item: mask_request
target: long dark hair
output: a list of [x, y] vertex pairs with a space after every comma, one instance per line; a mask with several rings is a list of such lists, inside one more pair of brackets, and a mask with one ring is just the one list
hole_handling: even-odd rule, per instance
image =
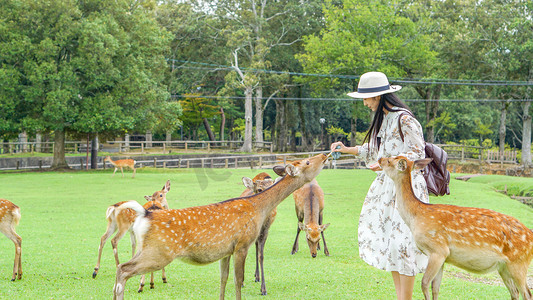
[[368, 141], [370, 149], [370, 143], [376, 146], [379, 151], [380, 141], [377, 137], [377, 135], [382, 125], [383, 119], [385, 114], [384, 109], [390, 112], [400, 111], [402, 109], [396, 109], [392, 107], [397, 107], [408, 110], [411, 115], [413, 115], [410, 108], [400, 99], [393, 93], [389, 93], [381, 95], [379, 103], [377, 109], [375, 113], [370, 127], [363, 141], [363, 142]]

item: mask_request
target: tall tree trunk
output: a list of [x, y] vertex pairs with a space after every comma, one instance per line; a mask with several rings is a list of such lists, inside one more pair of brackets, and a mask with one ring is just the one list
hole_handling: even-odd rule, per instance
[[499, 132], [499, 149], [500, 155], [503, 155], [503, 153], [505, 149], [505, 145], [506, 127], [506, 118], [509, 104], [506, 100], [501, 103], [500, 121]]
[[51, 167], [51, 169], [68, 169], [69, 167], [66, 161], [65, 156], [65, 131], [63, 130], [56, 130], [54, 133], [54, 151], [53, 161]]
[[210, 127], [210, 125], [207, 119], [208, 118], [203, 118], [203, 124], [205, 128], [208, 135], [209, 140], [211, 141], [215, 141], [215, 136]]
[[226, 122], [225, 115], [224, 111], [222, 107], [220, 107], [221, 117], [220, 130], [219, 137], [221, 141], [224, 141], [224, 137], [225, 123]]
[[262, 146], [262, 142], [264, 141], [263, 134], [263, 116], [264, 114], [262, 102], [263, 94], [262, 86], [258, 86], [256, 89], [255, 108], [256, 115], [255, 116], [256, 121], [255, 140], [258, 144], [258, 146]]
[[350, 123], [351, 127], [349, 138], [350, 136], [350, 146], [352, 147], [356, 146], [356, 123], [357, 119], [356, 117], [352, 117], [350, 120], [351, 124]]
[[250, 87], [246, 87], [245, 92], [245, 130], [244, 141], [243, 145], [239, 151], [246, 152], [252, 152], [252, 132], [253, 128], [252, 117], [252, 95], [253, 89]]
[[532, 166], [531, 148], [531, 138], [532, 118], [529, 112], [529, 109], [531, 102], [527, 101], [522, 103], [523, 115], [523, 121], [522, 144], [522, 154], [521, 161], [524, 166], [528, 168]]
[[285, 105], [282, 100], [275, 100], [276, 106], [276, 147], [277, 151], [284, 152], [286, 151], [286, 118]]
[[302, 151], [309, 151], [309, 147], [310, 143], [309, 144], [307, 125], [305, 117], [305, 113], [303, 107], [303, 103], [302, 99], [297, 101], [298, 105], [298, 113], [300, 122], [301, 140], [302, 147]]

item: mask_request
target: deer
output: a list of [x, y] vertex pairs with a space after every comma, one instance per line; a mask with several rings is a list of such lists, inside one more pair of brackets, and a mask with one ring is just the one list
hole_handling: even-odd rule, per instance
[[244, 279], [244, 266], [249, 247], [257, 240], [265, 220], [280, 203], [294, 191], [315, 178], [319, 174], [329, 157], [323, 153], [312, 157], [290, 163], [283, 167], [279, 166], [277, 174], [284, 173], [283, 178], [262, 192], [249, 196], [230, 199], [222, 202], [188, 208], [157, 211], [148, 211], [135, 201], [129, 201], [119, 208], [131, 208], [137, 212], [137, 218], [133, 226], [133, 230], [142, 247], [131, 260], [118, 266], [113, 291], [113, 299], [123, 299], [127, 280], [133, 276], [161, 269], [177, 258], [190, 264], [203, 265], [220, 261], [221, 278], [219, 298], [224, 299], [229, 272], [230, 259], [233, 255], [234, 266], [235, 298], [241, 300], [241, 290]]
[[324, 192], [315, 179], [294, 192], [293, 197], [295, 201], [295, 207], [298, 224], [296, 238], [292, 248], [291, 254], [295, 254], [299, 250], [298, 241], [300, 231], [305, 231], [310, 253], [313, 258], [316, 258], [317, 254], [317, 250], [320, 250], [320, 237], [321, 235], [324, 245], [324, 254], [329, 257], [329, 253], [324, 236], [324, 230], [331, 224], [323, 224]]
[[[98, 259], [92, 277], [95, 279], [100, 268], [100, 264], [103, 247], [112, 234], [118, 232], [111, 241], [117, 267], [120, 264], [117, 249], [117, 245], [121, 238], [129, 231], [131, 240], [132, 250], [132, 257], [135, 255], [136, 243], [135, 236], [132, 231], [132, 226], [136, 217], [136, 213], [132, 210], [118, 210], [119, 207], [128, 201], [122, 201], [109, 206], [106, 212], [106, 218], [108, 222], [106, 232], [102, 235], [98, 253]], [[169, 209], [166, 195], [170, 189], [170, 180], [168, 180], [160, 191], [156, 191], [150, 196], [145, 196], [146, 202], [143, 206], [145, 209], [150, 211], [162, 209]], [[138, 292], [142, 292], [144, 285], [144, 277], [143, 275]], [[162, 279], [165, 284], [167, 281], [165, 272], [163, 268], [162, 273]], [[154, 289], [154, 278], [152, 273], [151, 277], [150, 288]]]
[[135, 167], [136, 161], [132, 159], [125, 159], [117, 160], [113, 161], [110, 156], [106, 156], [104, 159], [104, 164], [106, 160], [107, 161], [115, 167], [113, 174], [113, 176], [114, 176], [118, 168], [120, 168], [122, 175], [123, 178], [124, 176], [123, 169], [124, 167], [128, 167], [133, 170], [133, 174], [132, 178], [134, 178], [135, 177], [136, 169]]
[[509, 292], [512, 299], [519, 299], [520, 295], [526, 300], [532, 300], [532, 295], [527, 285], [527, 273], [529, 265], [533, 258], [533, 231], [528, 228], [515, 218], [489, 209], [465, 207], [443, 204], [429, 204], [421, 202], [414, 194], [412, 186], [411, 171], [423, 169], [432, 159], [426, 159], [412, 161], [402, 156], [387, 158], [380, 158], [378, 162], [383, 170], [395, 183], [397, 208], [400, 215], [410, 229], [418, 248], [428, 256], [428, 262], [421, 286], [425, 299], [429, 299], [429, 284], [432, 284], [432, 298], [437, 299], [443, 273], [444, 264], [449, 263], [473, 273], [485, 273], [497, 270]]
[[[264, 273], [263, 263], [264, 259], [264, 247], [268, 236], [268, 232], [270, 227], [274, 221], [278, 210], [274, 208], [269, 216], [265, 220], [264, 224], [261, 228], [260, 233], [256, 241], [255, 240], [256, 258], [255, 282], [261, 282], [261, 295], [267, 295]], [[274, 182], [268, 173], [262, 172], [251, 179], [247, 177], [242, 178], [243, 183], [246, 188], [247, 189], [241, 193], [240, 197], [248, 196], [259, 193], [274, 184]]]
[[15, 228], [19, 223], [21, 217], [20, 208], [8, 200], [4, 199], [0, 199], [0, 231], [15, 244], [15, 254], [13, 272], [11, 281], [20, 280], [22, 277], [21, 249], [22, 238], [15, 232]]

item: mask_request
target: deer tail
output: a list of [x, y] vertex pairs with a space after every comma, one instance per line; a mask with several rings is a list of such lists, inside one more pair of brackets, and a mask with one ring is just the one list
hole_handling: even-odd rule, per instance
[[131, 200], [121, 205], [117, 208], [117, 213], [125, 209], [131, 209], [135, 211], [137, 215], [135, 222], [133, 223], [132, 230], [134, 234], [137, 241], [137, 245], [140, 247], [139, 250], [142, 250], [144, 237], [150, 226], [150, 219], [146, 218], [147, 210], [136, 201]]

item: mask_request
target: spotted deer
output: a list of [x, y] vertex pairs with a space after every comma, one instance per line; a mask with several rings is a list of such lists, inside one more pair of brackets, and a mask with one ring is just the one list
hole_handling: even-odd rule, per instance
[[111, 156], [106, 156], [104, 159], [104, 164], [106, 160], [107, 161], [115, 167], [113, 174], [113, 176], [115, 175], [116, 171], [120, 168], [122, 175], [123, 178], [124, 176], [123, 169], [124, 167], [128, 167], [133, 170], [133, 174], [132, 178], [136, 177], [135, 176], [136, 171], [135, 167], [136, 161], [132, 159], [127, 159], [117, 160], [113, 161], [110, 157]]
[[175, 210], [148, 211], [132, 200], [121, 207], [134, 209], [138, 215], [133, 227], [136, 237], [142, 246], [139, 252], [129, 261], [118, 266], [115, 284], [113, 290], [115, 299], [123, 299], [126, 281], [133, 276], [161, 269], [177, 258], [189, 263], [199, 265], [204, 265], [220, 260], [221, 280], [219, 298], [224, 299], [226, 285], [229, 273], [230, 257], [234, 256], [234, 274], [236, 299], [241, 300], [241, 290], [244, 279], [244, 267], [248, 249], [257, 239], [266, 218], [270, 216], [275, 207], [293, 192], [316, 177], [322, 169], [328, 158], [325, 154], [320, 154], [313, 157], [289, 163], [285, 168], [286, 175], [275, 184], [262, 192], [251, 196], [231, 199], [219, 203]]
[[21, 248], [22, 238], [15, 232], [15, 228], [19, 223], [21, 217], [20, 208], [11, 202], [5, 199], [0, 199], [0, 231], [15, 244], [15, 255], [13, 272], [11, 282], [22, 278], [21, 253]]
[[429, 299], [429, 286], [431, 282], [433, 299], [437, 299], [443, 272], [444, 263], [449, 263], [473, 273], [484, 273], [497, 270], [513, 299], [519, 299], [520, 295], [527, 300], [532, 300], [532, 295], [527, 286], [527, 269], [533, 258], [533, 231], [528, 228], [515, 218], [510, 216], [487, 209], [455, 206], [442, 204], [426, 204], [417, 199], [412, 189], [411, 173], [412, 169], [423, 169], [432, 159], [426, 159], [418, 160], [413, 162], [402, 156], [388, 158], [381, 158], [378, 162], [386, 174], [394, 180], [397, 196], [397, 208], [402, 218], [411, 230], [417, 246], [429, 258], [427, 268], [422, 280], [422, 289], [425, 299]]
[[[108, 207], [106, 214], [106, 218], [108, 222], [106, 232], [102, 235], [98, 253], [98, 258], [96, 266], [93, 273], [93, 278], [96, 278], [99, 270], [102, 252], [104, 245], [113, 233], [118, 232], [111, 240], [115, 261], [117, 266], [120, 264], [119, 260], [117, 246], [121, 238], [128, 232], [130, 232], [131, 243], [132, 247], [132, 256], [135, 254], [136, 244], [135, 236], [132, 231], [132, 226], [136, 217], [136, 213], [130, 209], [119, 211], [117, 208], [128, 201], [122, 201]], [[150, 211], [162, 209], [168, 209], [168, 204], [166, 196], [170, 189], [170, 180], [168, 180], [161, 190], [153, 193], [152, 196], [145, 196], [146, 202], [143, 206], [145, 209]], [[144, 275], [141, 279], [141, 283], [138, 292], [142, 292], [144, 285]], [[167, 281], [165, 271], [163, 270], [162, 279], [165, 284]], [[150, 288], [154, 287], [153, 273], [152, 275], [150, 284]]]
[[317, 250], [320, 250], [320, 236], [322, 236], [324, 247], [324, 254], [329, 257], [329, 253], [324, 236], [324, 231], [330, 224], [323, 224], [324, 192], [315, 179], [294, 192], [293, 197], [295, 201], [295, 207], [298, 224], [296, 237], [291, 254], [295, 254], [299, 250], [298, 239], [300, 231], [305, 231], [306, 237], [311, 255], [315, 259], [317, 255]]
[[[274, 208], [271, 213], [266, 219], [255, 242], [256, 258], [255, 281], [257, 282], [261, 281], [261, 292], [262, 296], [267, 294], [265, 281], [263, 264], [264, 258], [264, 247], [267, 239], [269, 228], [274, 221], [278, 210]], [[241, 197], [249, 196], [261, 192], [274, 184], [274, 182], [268, 173], [262, 172], [252, 179], [245, 177], [242, 178], [244, 186], [248, 189], [244, 190], [240, 196]]]

